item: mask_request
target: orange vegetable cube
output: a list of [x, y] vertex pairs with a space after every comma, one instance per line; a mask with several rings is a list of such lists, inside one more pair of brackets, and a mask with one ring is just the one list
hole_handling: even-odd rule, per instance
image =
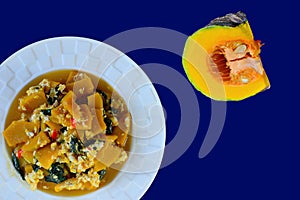
[[113, 142], [119, 137], [116, 135], [107, 135], [105, 136], [106, 140], [107, 140], [111, 142]]
[[29, 113], [33, 111], [34, 109], [47, 102], [47, 100], [45, 94], [43, 90], [38, 90], [40, 91], [30, 94], [32, 95], [26, 96], [25, 96], [19, 100], [20, 105], [20, 109], [25, 112]]
[[102, 170], [107, 168], [106, 167], [106, 166], [97, 159], [94, 159], [94, 171], [98, 171], [97, 172]]
[[27, 151], [23, 151], [22, 154], [21, 154], [24, 159], [29, 163], [34, 163], [34, 159], [33, 152]]
[[23, 145], [21, 149], [24, 151], [33, 151], [44, 146], [50, 142], [50, 140], [45, 132], [42, 131], [34, 137], [30, 139], [27, 143]]
[[93, 109], [93, 115], [92, 128], [92, 132], [96, 133], [95, 134], [104, 132], [106, 129], [106, 125], [104, 121], [103, 115], [103, 111], [99, 109], [95, 109], [94, 111]]
[[42, 167], [48, 170], [51, 166], [54, 161], [55, 161], [58, 156], [59, 150], [60, 149], [56, 148], [53, 150], [51, 149], [51, 145], [49, 144], [44, 147], [37, 150], [36, 153], [36, 158]]
[[121, 148], [116, 146], [112, 143], [108, 141], [106, 141], [104, 145], [98, 153], [97, 152], [96, 159], [108, 167], [112, 165], [113, 163], [117, 161], [120, 156], [122, 152], [122, 150]]
[[59, 106], [53, 109], [52, 108], [50, 119], [51, 121], [57, 124], [60, 124], [64, 126], [70, 126], [71, 124], [71, 119], [67, 117], [68, 111], [61, 105], [59, 105]]
[[77, 71], [73, 71], [69, 73], [66, 83], [72, 83], [83, 78], [84, 76], [84, 74]]
[[30, 165], [26, 165], [24, 169], [25, 169], [25, 173], [27, 174], [32, 172], [33, 171], [33, 167]]
[[118, 126], [117, 126], [113, 128], [113, 134], [111, 134], [117, 136], [116, 142], [119, 146], [124, 147], [127, 141], [128, 137], [128, 133], [127, 133], [124, 131]]
[[68, 83], [66, 86], [69, 91], [73, 91], [76, 96], [80, 97], [89, 95], [93, 93], [95, 88], [93, 83], [91, 79], [87, 76], [86, 76], [82, 79], [72, 83]]
[[69, 91], [63, 98], [61, 101], [62, 106], [73, 116], [76, 117], [78, 117], [80, 109], [80, 108], [75, 101], [76, 100], [76, 96], [73, 91]]
[[95, 93], [87, 97], [88, 101], [88, 104], [90, 108], [101, 109], [103, 108], [103, 100], [99, 93]]
[[95, 110], [96, 114], [96, 117], [98, 121], [98, 123], [103, 131], [106, 130], [107, 127], [105, 121], [104, 123], [103, 111], [98, 109]]
[[29, 138], [27, 134], [25, 133], [30, 132], [34, 133], [38, 130], [38, 126], [36, 123], [32, 122], [28, 122], [21, 120], [17, 120], [19, 121], [14, 121], [4, 130], [3, 134], [7, 143], [10, 147], [14, 147], [18, 144], [26, 142]]

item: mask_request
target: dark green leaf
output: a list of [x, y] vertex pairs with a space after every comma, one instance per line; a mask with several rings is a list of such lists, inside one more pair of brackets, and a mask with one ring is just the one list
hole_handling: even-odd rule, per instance
[[13, 151], [12, 153], [12, 160], [14, 167], [20, 175], [23, 180], [25, 180], [25, 175], [23, 170], [21, 169], [18, 158], [17, 157]]
[[47, 102], [49, 105], [53, 105], [54, 103], [57, 99], [57, 98], [49, 96], [48, 95]]
[[70, 145], [71, 151], [71, 152], [76, 154], [80, 154], [80, 152], [83, 147], [83, 145], [79, 139], [75, 137], [71, 137]]
[[65, 140], [61, 139], [63, 140], [57, 141], [61, 144], [64, 144], [65, 142]]
[[62, 127], [60, 130], [61, 133], [65, 133], [63, 132], [67, 131], [67, 127]]
[[104, 169], [96, 173], [100, 174], [99, 175], [99, 179], [102, 180], [106, 174], [106, 170]]
[[58, 96], [62, 94], [60, 90], [59, 89], [60, 86], [58, 84], [55, 88], [55, 94]]
[[32, 166], [32, 167], [35, 172], [39, 171], [37, 170], [41, 168], [37, 165], [35, 164], [33, 165]]
[[49, 175], [47, 176], [45, 176], [45, 181], [49, 182], [60, 183], [66, 180], [66, 177], [64, 175], [64, 170], [63, 166], [59, 163], [53, 163], [50, 169], [49, 170]]
[[107, 97], [106, 93], [101, 90], [97, 90], [97, 91], [103, 98], [106, 103]]
[[111, 135], [112, 133], [113, 128], [112, 123], [112, 122], [109, 118], [105, 118], [104, 121], [107, 127], [106, 129], [106, 133], [107, 135]]
[[45, 109], [41, 110], [42, 113], [47, 116], [51, 116], [51, 109]]

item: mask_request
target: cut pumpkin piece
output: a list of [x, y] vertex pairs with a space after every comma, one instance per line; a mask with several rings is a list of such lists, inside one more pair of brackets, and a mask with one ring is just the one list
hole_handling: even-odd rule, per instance
[[[94, 85], [91, 79], [91, 78], [84, 74], [82, 78], [83, 79], [76, 80], [76, 81], [71, 83], [67, 83], [67, 85], [66, 86], [69, 91], [73, 91], [77, 97], [80, 97], [87, 96], [93, 93], [95, 88], [94, 89]], [[81, 74], [80, 72], [79, 75]]]
[[47, 102], [47, 100], [43, 89], [38, 90], [38, 91], [27, 96], [25, 96], [19, 100], [20, 102], [20, 107], [21, 111], [29, 113], [33, 111], [34, 109]]
[[24, 151], [23, 153], [22, 151], [22, 157], [29, 163], [34, 163], [34, 157], [33, 152], [28, 151]]
[[264, 69], [259, 55], [262, 44], [257, 40], [254, 39], [250, 26], [245, 14], [240, 11], [234, 14], [230, 13], [225, 16], [214, 19], [205, 27], [199, 30], [187, 39], [185, 46], [182, 60], [184, 69], [189, 79], [196, 89], [200, 91], [205, 95], [213, 99], [223, 101], [232, 100], [236, 101], [245, 99], [269, 88], [270, 84]]
[[115, 142], [118, 137], [117, 135], [105, 135], [106, 140], [108, 140], [110, 142]]
[[14, 121], [10, 124], [8, 128], [7, 127], [3, 133], [3, 134], [7, 143], [10, 147], [14, 147], [18, 144], [26, 142], [29, 138], [27, 134], [29, 132], [35, 133], [38, 129], [38, 125], [36, 123], [32, 122], [28, 122], [21, 120], [17, 120], [19, 121]]
[[68, 111], [62, 106], [64, 105], [60, 105], [56, 107], [57, 108], [52, 109], [50, 119], [51, 121], [57, 124], [60, 124], [64, 126], [70, 126], [71, 124], [71, 120], [70, 116], [69, 118], [67, 117]]
[[92, 128], [92, 132], [94, 132], [96, 134], [101, 133], [105, 131], [107, 127], [104, 121], [103, 112], [103, 111], [99, 109], [94, 109], [96, 110], [92, 110], [93, 115]]
[[113, 143], [107, 140], [104, 145], [101, 149], [97, 154], [96, 159], [103, 164], [108, 167], [110, 166], [118, 160], [123, 150], [120, 148], [114, 145], [113, 144]]
[[88, 96], [87, 100], [88, 98], [88, 104], [90, 107], [91, 108], [99, 109], [103, 109], [103, 100], [99, 93], [95, 93], [93, 94], [89, 96]]
[[32, 165], [29, 165], [29, 164], [25, 166], [24, 170], [26, 174], [28, 174], [32, 172], [33, 170], [33, 169]]
[[128, 133], [123, 131], [119, 126], [117, 126], [113, 128], [113, 135], [117, 137], [116, 140], [116, 142], [119, 146], [124, 147], [127, 141], [128, 137]]
[[45, 132], [41, 131], [43, 132], [41, 132], [34, 137], [30, 139], [27, 143], [23, 145], [21, 149], [24, 151], [33, 151], [44, 146], [49, 143], [50, 143], [50, 140]]
[[66, 83], [69, 84], [67, 83], [72, 83], [78, 80], [78, 79], [82, 79], [83, 77], [83, 73], [81, 73], [77, 71], [73, 71], [69, 73]]
[[55, 148], [54, 150], [51, 149], [51, 145], [49, 144], [44, 147], [36, 151], [36, 158], [40, 164], [40, 166], [48, 170], [51, 166], [54, 161], [55, 161], [58, 156], [59, 150], [59, 148]]
[[80, 109], [80, 108], [76, 102], [75, 103], [76, 99], [76, 96], [73, 91], [69, 91], [63, 98], [61, 101], [61, 103], [63, 106], [72, 116], [76, 117], [76, 113], [78, 116]]
[[107, 169], [106, 168], [106, 166], [98, 160], [96, 159], [94, 159], [94, 171], [98, 171], [96, 172], [103, 170]]

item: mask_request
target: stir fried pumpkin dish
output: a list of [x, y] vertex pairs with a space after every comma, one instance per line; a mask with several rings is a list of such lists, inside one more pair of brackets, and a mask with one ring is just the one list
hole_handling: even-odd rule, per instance
[[65, 75], [52, 76], [53, 80], [46, 75], [33, 85], [26, 86], [10, 109], [6, 123], [6, 128], [3, 133], [7, 146], [11, 152], [13, 165], [24, 181], [28, 183], [33, 190], [38, 188], [55, 192], [74, 190], [83, 190], [88, 191], [97, 189], [104, 185], [111, 168], [126, 161], [128, 156], [125, 150], [128, 136], [131, 126], [131, 116], [123, 99], [103, 81], [95, 81], [95, 77], [87, 73], [75, 71], [64, 71], [56, 73]]

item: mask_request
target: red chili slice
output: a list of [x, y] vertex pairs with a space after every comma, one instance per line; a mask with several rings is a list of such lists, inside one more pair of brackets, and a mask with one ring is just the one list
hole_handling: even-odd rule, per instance
[[51, 137], [53, 140], [56, 140], [58, 136], [57, 130], [55, 128], [52, 132]]
[[17, 153], [17, 157], [20, 159], [22, 155], [23, 150], [21, 149], [19, 149]]
[[72, 129], [76, 128], [76, 120], [73, 118], [71, 118], [71, 128], [74, 128]]

